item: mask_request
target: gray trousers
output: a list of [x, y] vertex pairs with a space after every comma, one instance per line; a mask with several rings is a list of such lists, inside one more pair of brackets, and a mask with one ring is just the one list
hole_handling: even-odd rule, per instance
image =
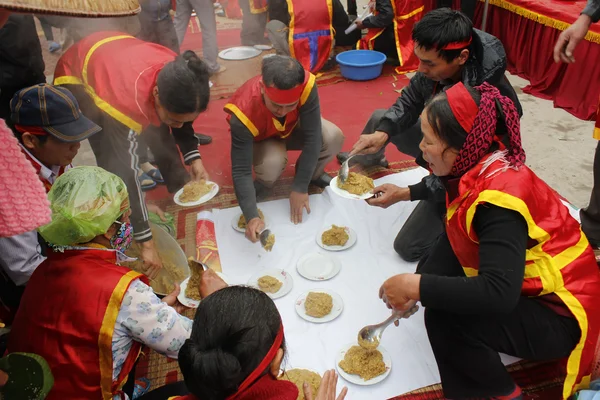
[[588, 238], [589, 241], [595, 246], [600, 245], [600, 142], [599, 140], [595, 153], [593, 167], [593, 186], [590, 201], [588, 207], [580, 211], [582, 229]]
[[217, 40], [216, 17], [212, 0], [177, 0], [177, 5], [176, 14], [174, 20], [176, 33], [180, 46], [183, 41], [191, 16], [192, 10], [195, 10], [200, 23], [202, 34], [203, 58], [206, 63], [211, 73], [217, 72], [221, 66], [217, 63], [218, 49]]
[[259, 14], [252, 14], [250, 8], [249, 0], [240, 0], [239, 3], [243, 13], [243, 17], [241, 35], [241, 42], [243, 46], [250, 46], [262, 44], [266, 43], [264, 38], [267, 21], [268, 13], [264, 12]]
[[[403, 259], [410, 262], [417, 261], [427, 254], [437, 239], [444, 231], [444, 217], [446, 210], [445, 203], [426, 200], [421, 200], [409, 217], [394, 240], [394, 249]], [[416, 157], [420, 154], [419, 144], [423, 136], [420, 127], [420, 120], [414, 126], [399, 134], [392, 136], [391, 140], [400, 152]], [[367, 134], [373, 133], [387, 110], [379, 109], [373, 112], [362, 133]], [[384, 149], [376, 156], [383, 157]]]

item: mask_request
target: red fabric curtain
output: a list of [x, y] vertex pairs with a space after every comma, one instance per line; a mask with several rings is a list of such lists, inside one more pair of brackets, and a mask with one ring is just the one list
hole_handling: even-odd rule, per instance
[[[576, 64], [554, 64], [553, 55], [553, 47], [561, 32], [557, 29], [548, 27], [499, 7], [489, 5], [487, 31], [501, 40], [507, 53], [509, 71], [531, 81], [530, 85], [525, 88], [524, 92], [543, 98], [553, 100], [555, 107], [562, 108], [579, 118], [587, 120], [595, 120], [600, 90], [600, 45], [585, 40], [580, 43], [575, 52]], [[484, 3], [480, 2], [477, 7], [475, 17], [476, 25], [481, 26]], [[574, 12], [579, 13], [580, 9]]]

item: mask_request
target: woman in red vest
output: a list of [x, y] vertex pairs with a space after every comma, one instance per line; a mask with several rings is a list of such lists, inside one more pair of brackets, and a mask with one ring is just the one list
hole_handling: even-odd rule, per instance
[[433, 173], [442, 178], [447, 194], [446, 233], [441, 236], [428, 258], [421, 261], [416, 274], [401, 274], [388, 279], [380, 288], [380, 295], [390, 308], [406, 310], [419, 300], [426, 308], [425, 321], [428, 335], [439, 369], [445, 396], [454, 399], [475, 398], [522, 399], [521, 391], [503, 366], [498, 352], [530, 360], [562, 359], [567, 371], [562, 393], [564, 399], [589, 384], [594, 351], [600, 328], [600, 273], [588, 241], [566, 203], [525, 165], [525, 154], [521, 146], [519, 119], [515, 104], [488, 83], [471, 90], [460, 83], [435, 97], [420, 117], [424, 137], [420, 145], [422, 156]]
[[[133, 379], [127, 379], [144, 345], [171, 358], [177, 358], [178, 351], [191, 333], [192, 321], [179, 313], [184, 308], [177, 303], [179, 288], [161, 301], [149, 286], [147, 277], [118, 264], [123, 261], [131, 261], [123, 253], [132, 241], [128, 195], [124, 182], [116, 176], [98, 167], [77, 167], [69, 170], [57, 179], [48, 195], [52, 211], [52, 222], [38, 229], [41, 235], [56, 251], [48, 251], [48, 258], [35, 270], [28, 283], [12, 327], [8, 345], [8, 352], [35, 353], [45, 358], [54, 376], [54, 385], [46, 399], [83, 399], [128, 400], [133, 392]], [[213, 272], [203, 274], [200, 290], [203, 297], [226, 286]]]
[[[120, 32], [98, 32], [85, 37], [69, 48], [58, 61], [54, 76], [54, 85], [65, 85], [76, 97], [83, 113], [103, 129], [95, 138], [90, 138], [90, 143], [99, 166], [119, 176], [127, 184], [132, 210], [131, 220], [134, 230], [134, 238], [142, 247], [141, 257], [148, 269], [146, 274], [153, 279], [161, 266], [149, 226], [147, 210], [138, 180], [138, 136], [142, 135], [153, 154], [170, 193], [177, 192], [189, 179], [198, 180], [208, 177], [198, 150], [198, 140], [194, 135], [192, 123], [207, 107], [210, 95], [207, 65], [193, 52], [187, 51], [180, 55], [165, 47], [140, 40]], [[189, 167], [189, 174], [185, 169], [181, 159]]]
[[[187, 387], [191, 393], [187, 396], [170, 399], [191, 400], [295, 400], [299, 397], [296, 385], [288, 381], [278, 380], [285, 353], [285, 345], [283, 327], [281, 317], [273, 301], [263, 292], [249, 287], [233, 286], [215, 292], [200, 303], [194, 321], [191, 335], [181, 348], [179, 355], [179, 363]], [[336, 399], [337, 376], [333, 370], [325, 373], [318, 395], [314, 397], [306, 384], [303, 391], [307, 400], [344, 400], [347, 391], [345, 387]]]

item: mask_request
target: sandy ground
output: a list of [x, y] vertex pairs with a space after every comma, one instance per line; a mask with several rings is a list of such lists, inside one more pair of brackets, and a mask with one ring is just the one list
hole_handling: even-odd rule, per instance
[[[523, 143], [527, 154], [527, 164], [542, 178], [562, 195], [578, 207], [583, 207], [587, 205], [592, 187], [592, 167], [593, 157], [596, 141], [592, 138], [593, 122], [580, 120], [561, 109], [555, 109], [551, 101], [540, 99], [523, 93], [521, 89], [527, 85], [527, 81], [515, 76], [509, 76], [510, 81], [517, 91], [524, 110], [524, 115], [521, 122]], [[75, 165], [95, 165], [95, 159], [87, 141], [82, 146], [78, 156], [75, 160]], [[47, 63], [47, 73], [51, 74], [51, 67], [55, 64], [59, 54], [50, 54], [47, 50], [47, 44], [40, 28], [39, 30], [45, 59]], [[359, 0], [360, 4], [365, 0]]]

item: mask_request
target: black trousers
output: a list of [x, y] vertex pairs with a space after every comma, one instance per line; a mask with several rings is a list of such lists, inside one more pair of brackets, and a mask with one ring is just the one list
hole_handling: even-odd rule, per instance
[[[411, 262], [420, 260], [431, 248], [444, 229], [445, 204], [432, 201], [420, 201], [396, 237], [394, 243], [394, 250], [405, 260]], [[400, 152], [404, 153], [416, 158], [420, 153], [419, 144], [423, 137], [419, 121], [414, 126], [400, 134], [392, 136], [392, 142]], [[374, 111], [364, 128], [362, 134], [370, 134], [374, 132], [386, 110], [380, 109]], [[380, 158], [384, 156], [385, 147], [372, 157]]]
[[243, 13], [243, 17], [241, 35], [241, 41], [243, 46], [251, 46], [266, 43], [265, 38], [265, 33], [268, 15], [267, 11], [259, 14], [252, 14], [250, 8], [249, 0], [240, 0], [239, 3]]
[[173, 21], [170, 16], [162, 20], [158, 21], [153, 20], [142, 13], [139, 13], [139, 18], [141, 29], [137, 37], [142, 40], [158, 44], [168, 48], [179, 54], [180, 50], [179, 44]]
[[600, 245], [600, 142], [599, 140], [595, 153], [593, 167], [593, 186], [591, 196], [588, 207], [581, 210], [580, 215], [581, 219], [582, 229], [590, 241], [596, 246]]
[[[445, 397], [453, 399], [486, 398], [511, 394], [515, 387], [514, 382], [502, 363], [498, 352], [534, 361], [552, 360], [567, 357], [580, 340], [581, 332], [577, 322], [574, 318], [561, 316], [535, 298], [521, 297], [517, 305], [511, 312], [504, 314], [461, 314], [458, 309], [456, 312], [426, 308], [425, 313], [425, 325], [439, 370]], [[456, 259], [447, 257], [452, 250], [447, 237], [444, 233], [439, 238], [431, 252], [419, 265], [418, 272], [423, 273], [450, 276], [465, 276], [461, 266]]]
[[[127, 186], [132, 213], [131, 218], [136, 240], [144, 241], [150, 237], [148, 217], [143, 195], [137, 179], [139, 166], [138, 153], [138, 136], [128, 128], [99, 109], [81, 86], [71, 85], [65, 85], [77, 99], [81, 110], [84, 115], [103, 128], [102, 131], [90, 137], [89, 141], [96, 158], [98, 166], [120, 177]], [[164, 177], [168, 192], [173, 194], [189, 181], [190, 177], [182, 163], [180, 153], [169, 127], [163, 124], [159, 127], [151, 126], [142, 132], [145, 142], [152, 152], [156, 163]], [[190, 122], [180, 129], [188, 128], [193, 136], [193, 130]]]
[[[461, 11], [466, 15], [473, 21], [477, 0], [461, 0]], [[452, 0], [437, 0], [437, 8], [441, 8], [445, 7], [452, 8]]]

